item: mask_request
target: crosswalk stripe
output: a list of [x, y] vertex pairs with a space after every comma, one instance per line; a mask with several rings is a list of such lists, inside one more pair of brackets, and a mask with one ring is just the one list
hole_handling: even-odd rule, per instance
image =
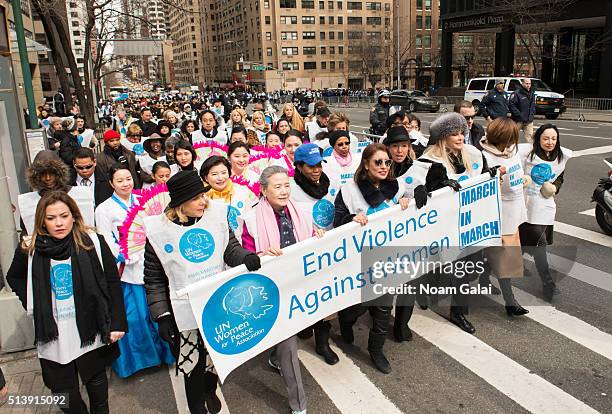
[[341, 350], [334, 345], [330, 345], [339, 357], [339, 362], [332, 366], [327, 364], [308, 347], [300, 348], [298, 352], [299, 358], [302, 363], [340, 411], [344, 413], [369, 413], [400, 414], [401, 412], [367, 377], [351, 359]]
[[[522, 304], [529, 303], [529, 306], [521, 305], [530, 311], [526, 316], [544, 326], [560, 334], [590, 350], [601, 355], [612, 361], [612, 335], [602, 331], [578, 318], [558, 310], [553, 306], [546, 302], [520, 289], [513, 287], [514, 294], [517, 302]], [[497, 295], [490, 298], [503, 305], [504, 303], [503, 299]]]
[[593, 217], [595, 217], [595, 209], [593, 208], [580, 212], [579, 214], [585, 215]]
[[432, 312], [423, 313], [420, 309], [416, 309], [409, 325], [415, 332], [426, 340], [434, 345], [530, 412], [545, 414], [554, 414], [562, 412], [581, 413], [598, 413], [594, 409], [542, 378], [472, 335], [465, 333], [438, 315]]
[[612, 152], [612, 145], [608, 145], [606, 146], [602, 146], [590, 148], [582, 150], [574, 151], [573, 152], [572, 156], [573, 158], [587, 155], [592, 155], [601, 154], [605, 153]]
[[612, 237], [606, 235], [602, 233], [599, 233], [561, 222], [555, 221], [554, 224], [554, 231], [561, 233], [593, 243], [612, 248]]
[[612, 292], [612, 274], [582, 264], [553, 254], [548, 253], [548, 261], [550, 266], [554, 269], [573, 278], [609, 292]]

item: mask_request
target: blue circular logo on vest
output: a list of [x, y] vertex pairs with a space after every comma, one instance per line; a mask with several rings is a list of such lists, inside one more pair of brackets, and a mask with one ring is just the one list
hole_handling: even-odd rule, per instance
[[322, 156], [325, 157], [331, 156], [333, 151], [333, 147], [327, 147], [323, 152]]
[[468, 180], [469, 178], [469, 176], [467, 175], [462, 175], [456, 180], [460, 182], [463, 181]]
[[365, 214], [368, 215], [381, 211], [390, 207], [386, 200], [385, 202], [381, 203], [379, 206], [375, 207], [370, 206]]
[[334, 205], [328, 200], [324, 199], [320, 199], [314, 204], [313, 209], [313, 220], [316, 225], [321, 228], [326, 228], [332, 224], [333, 222], [335, 210]]
[[413, 177], [409, 176], [405, 178], [405, 182], [408, 184], [412, 184], [414, 180]]
[[73, 295], [73, 286], [71, 265], [67, 264], [59, 264], [51, 267], [51, 287], [54, 293], [57, 300], [65, 300], [71, 298]]
[[144, 149], [142, 144], [138, 143], [132, 147], [132, 151], [137, 155], [141, 155], [144, 154]]
[[237, 207], [240, 209], [243, 208], [244, 204], [242, 201], [240, 201], [237, 203]]
[[480, 165], [479, 164], [475, 162], [474, 164], [473, 162], [472, 168], [473, 166], [473, 170], [478, 170]]
[[48, 127], [50, 123], [48, 119], [44, 119], [42, 122], [43, 126]]
[[194, 263], [201, 263], [209, 259], [212, 255], [215, 249], [215, 242], [211, 233], [204, 229], [196, 228], [197, 229], [192, 229], [184, 233], [179, 242], [179, 249], [183, 257], [187, 260]]
[[228, 217], [228, 222], [232, 230], [236, 230], [238, 226], [238, 218], [241, 214], [241, 213], [239, 209], [233, 206], [229, 205], [228, 208], [227, 219]]
[[125, 127], [121, 127], [120, 132], [121, 135], [125, 135], [126, 133], [126, 129]]
[[165, 244], [164, 247], [165, 252], [170, 253], [172, 253], [174, 249], [172, 245], [168, 243], [169, 244]]
[[554, 176], [552, 169], [550, 165], [545, 163], [541, 163], [534, 166], [531, 171], [530, 175], [533, 181], [539, 185], [541, 185], [546, 182], [553, 178]]
[[215, 291], [204, 308], [202, 315], [202, 326], [204, 334], [210, 346], [216, 351], [222, 354], [229, 355], [242, 353], [252, 348], [264, 339], [274, 325], [278, 316], [280, 304], [279, 290], [275, 283], [267, 277], [257, 273], [248, 273], [236, 277], [226, 282]]
[[78, 142], [81, 146], [82, 144], [84, 139], [82, 135], [79, 134], [78, 137]]

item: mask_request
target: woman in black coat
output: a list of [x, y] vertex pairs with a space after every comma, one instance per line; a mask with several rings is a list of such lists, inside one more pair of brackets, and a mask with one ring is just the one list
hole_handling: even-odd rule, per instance
[[89, 230], [85, 226], [80, 212], [74, 200], [64, 192], [54, 191], [47, 194], [40, 200], [36, 209], [35, 228], [31, 238], [25, 240], [17, 250], [7, 276], [8, 283], [18, 296], [27, 312], [33, 314], [36, 342], [44, 383], [54, 394], [66, 393], [68, 405], [59, 407], [66, 413], [87, 413], [87, 408], [81, 397], [79, 381], [86, 386], [90, 402], [89, 413], [108, 413], [108, 385], [105, 368], [120, 354], [116, 342], [128, 331], [119, 276], [114, 259], [103, 237]]

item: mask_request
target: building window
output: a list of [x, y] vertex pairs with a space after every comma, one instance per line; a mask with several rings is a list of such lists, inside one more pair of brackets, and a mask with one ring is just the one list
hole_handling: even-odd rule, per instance
[[431, 16], [426, 16], [425, 19], [425, 29], [431, 29], [432, 27], [432, 20]]
[[266, 50], [266, 55], [269, 57], [271, 57], [273, 54], [272, 48], [270, 47], [269, 46]]
[[421, 48], [422, 46], [422, 36], [418, 34], [417, 34], [415, 38], [415, 44], [417, 48]]
[[304, 68], [304, 70], [312, 70], [316, 69], [316, 62], [304, 62], [303, 66]]
[[304, 9], [314, 9], [314, 0], [301, 0], [301, 7]]
[[379, 2], [366, 2], [366, 10], [382, 10], [381, 3]]
[[384, 7], [386, 12], [392, 11], [391, 10], [391, 5], [389, 3], [385, 3], [385, 7]]
[[315, 24], [315, 17], [313, 16], [302, 16], [302, 24]]
[[[297, 40], [298, 38], [297, 32], [281, 32], [281, 40]], [[313, 32], [312, 32], [313, 34], [315, 33]]]
[[321, 62], [321, 68], [322, 70], [326, 70], [327, 69], [327, 65], [326, 62]]
[[281, 16], [280, 19], [280, 23], [283, 24], [297, 24], [297, 16]]
[[348, 34], [348, 39], [354, 40], [357, 39], [362, 39], [363, 37], [363, 32], [357, 31], [349, 31]]
[[270, 32], [266, 32], [266, 40], [270, 41], [271, 39], [272, 41], [272, 33]]
[[334, 8], [334, 2], [335, 1], [331, 0], [329, 1], [328, 2], [328, 9], [333, 10]]
[[359, 1], [350, 1], [348, 2], [347, 3], [347, 9], [350, 10], [362, 10], [362, 3]]
[[338, 49], [338, 54], [343, 55], [344, 49], [344, 47], [343, 46], [339, 46]]
[[366, 20], [366, 24], [369, 25], [381, 25], [382, 21], [381, 22], [381, 17], [367, 17]]
[[280, 0], [280, 7], [283, 8], [296, 8], [296, 4], [297, 0]]
[[343, 40], [344, 38], [344, 32], [338, 32], [338, 40]]
[[281, 50], [282, 55], [289, 56], [298, 55], [298, 47], [282, 47]]
[[431, 35], [424, 35], [423, 38], [423, 47], [428, 48], [432, 47], [431, 46]]
[[325, 40], [325, 32], [320, 32], [320, 40]]
[[343, 5], [341, 1], [337, 1], [337, 8], [338, 10], [342, 10], [343, 9]]
[[342, 25], [343, 23], [343, 16], [338, 16], [338, 20], [337, 21], [339, 25]]
[[269, 16], [265, 16], [265, 24], [271, 24], [271, 17]]
[[335, 38], [335, 32], [331, 31], [329, 33], [329, 40], [334, 40]]
[[330, 55], [334, 55], [335, 53], [335, 46], [330, 46], [329, 49], [329, 53]]
[[319, 1], [319, 9], [323, 10], [325, 7], [325, 2], [323, 1]]
[[347, 20], [348, 24], [351, 25], [361, 25], [362, 23], [362, 17], [357, 17], [349, 16]]
[[334, 16], [329, 16], [329, 20], [328, 18], [329, 24], [333, 24], [335, 23], [335, 19]]
[[270, 4], [269, 0], [264, 0], [264, 7], [265, 9], [269, 9], [270, 8]]
[[316, 47], [303, 47], [303, 54], [306, 55], [315, 55], [316, 53]]
[[326, 48], [325, 46], [321, 46], [321, 55], [325, 55], [326, 53]]
[[[316, 38], [315, 36], [315, 32], [311, 31], [307, 31], [302, 33], [302, 39], [307, 40], [312, 40]], [[296, 39], [293, 40], [297, 40], [297, 33], [295, 32], [292, 33], [296, 33]]]
[[319, 20], [319, 24], [323, 25], [324, 23], [325, 25], [325, 18], [324, 16], [320, 16]]
[[417, 15], [416, 18], [416, 28], [419, 29], [423, 29], [423, 16], [421, 15]]
[[425, 10], [431, 10], [432, 1], [430, 0], [425, 0]]
[[293, 70], [295, 71], [299, 70], [299, 64], [296, 62], [287, 62], [282, 64], [282, 69], [285, 70], [289, 71]]

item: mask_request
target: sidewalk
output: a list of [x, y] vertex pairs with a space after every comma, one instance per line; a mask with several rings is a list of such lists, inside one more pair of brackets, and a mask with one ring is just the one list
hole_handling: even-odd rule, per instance
[[[125, 414], [178, 414], [177, 406], [171, 381], [168, 366], [162, 366], [145, 370], [137, 373], [130, 378], [124, 379], [117, 377], [111, 369], [107, 368], [107, 375], [109, 379], [109, 395], [110, 413]], [[44, 386], [41, 373], [36, 350], [31, 350], [7, 354], [0, 354], [0, 363], [9, 387], [8, 391], [9, 395], [35, 396], [50, 395], [50, 391]], [[33, 406], [9, 407], [7, 403], [0, 407], [0, 414], [60, 414], [63, 412], [56, 406]], [[87, 404], [87, 392], [83, 386], [80, 393]], [[173, 366], [170, 370], [174, 371]]]

